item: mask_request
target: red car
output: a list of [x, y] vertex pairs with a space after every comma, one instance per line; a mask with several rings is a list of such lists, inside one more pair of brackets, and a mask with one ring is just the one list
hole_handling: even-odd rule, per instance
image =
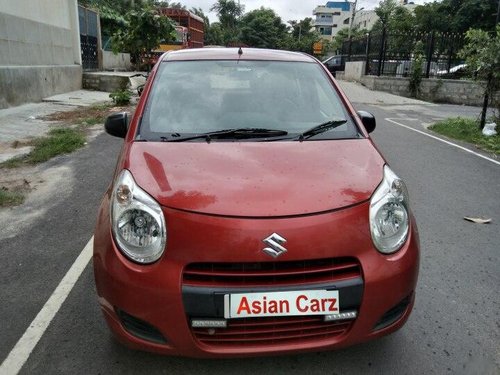
[[419, 263], [419, 241], [404, 182], [389, 168], [367, 134], [375, 129], [375, 119], [367, 112], [355, 112], [323, 64], [306, 54], [280, 51], [230, 48], [226, 49], [195, 49], [165, 53], [153, 70], [131, 121], [125, 112], [113, 115], [106, 120], [107, 133], [125, 138], [113, 180], [101, 204], [95, 233], [93, 262], [99, 302], [110, 329], [120, 341], [133, 348], [165, 354], [198, 357], [221, 357], [280, 354], [334, 349], [384, 336], [402, 327], [413, 308]]

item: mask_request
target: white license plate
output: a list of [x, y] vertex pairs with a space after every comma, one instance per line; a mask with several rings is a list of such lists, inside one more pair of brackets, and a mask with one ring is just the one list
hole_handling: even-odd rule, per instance
[[338, 291], [316, 290], [307, 290], [303, 291], [272, 292], [252, 293], [228, 294], [224, 296], [225, 318], [269, 317], [286, 316], [315, 315], [321, 315], [338, 314], [340, 309]]

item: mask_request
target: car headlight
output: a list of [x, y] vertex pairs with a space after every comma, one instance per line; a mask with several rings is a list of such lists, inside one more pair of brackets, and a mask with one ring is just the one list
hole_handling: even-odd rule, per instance
[[395, 252], [400, 249], [405, 242], [407, 238], [409, 230], [409, 199], [407, 190], [403, 181], [386, 165], [384, 168], [384, 177], [382, 182], [378, 187], [371, 198], [369, 214], [371, 235], [374, 245], [381, 253], [388, 254]]
[[144, 264], [152, 263], [159, 259], [164, 252], [166, 240], [166, 228], [164, 216], [160, 206], [156, 201], [136, 184], [131, 173], [127, 170], [123, 170], [114, 183], [111, 200], [111, 222], [113, 234], [116, 242], [123, 254], [133, 261]]

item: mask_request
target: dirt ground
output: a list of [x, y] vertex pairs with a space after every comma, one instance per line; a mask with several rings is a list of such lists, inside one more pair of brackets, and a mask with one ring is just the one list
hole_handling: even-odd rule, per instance
[[[103, 125], [107, 116], [112, 113], [125, 111], [133, 114], [134, 106], [118, 107], [106, 105], [86, 107], [79, 107], [72, 111], [56, 112], [39, 118], [52, 123], [50, 127], [79, 127], [84, 133], [88, 141], [104, 131]], [[21, 165], [14, 168], [9, 168], [4, 166], [0, 166], [0, 189], [5, 191], [21, 193], [26, 196], [38, 190], [43, 189], [43, 186], [46, 181], [44, 177], [44, 168], [40, 165]], [[29, 151], [32, 142], [26, 140], [12, 142], [9, 147], [18, 149], [24, 147]]]
[[91, 119], [101, 119], [103, 124], [108, 115], [115, 112], [130, 111], [132, 108], [127, 106], [123, 107], [112, 107], [105, 105], [100, 106], [84, 107], [78, 108], [73, 111], [57, 112], [41, 117], [42, 120], [49, 121], [54, 121], [66, 124], [80, 124], [86, 120]]

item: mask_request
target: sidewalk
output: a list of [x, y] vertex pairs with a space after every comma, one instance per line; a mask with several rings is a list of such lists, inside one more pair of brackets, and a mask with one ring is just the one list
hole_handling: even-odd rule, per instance
[[337, 80], [337, 82], [348, 97], [351, 102], [364, 104], [375, 105], [420, 105], [437, 106], [437, 104], [427, 102], [415, 99], [394, 95], [386, 92], [378, 91], [373, 91], [358, 83], [341, 80]]
[[29, 140], [30, 138], [42, 136], [50, 130], [52, 122], [40, 119], [43, 117], [56, 112], [70, 111], [78, 107], [85, 107], [110, 102], [109, 93], [97, 91], [80, 90], [46, 98], [40, 103], [32, 103], [5, 109], [0, 109], [0, 163], [13, 157], [22, 155], [27, 153], [32, 149], [28, 146], [20, 147], [15, 147], [15, 143]]

